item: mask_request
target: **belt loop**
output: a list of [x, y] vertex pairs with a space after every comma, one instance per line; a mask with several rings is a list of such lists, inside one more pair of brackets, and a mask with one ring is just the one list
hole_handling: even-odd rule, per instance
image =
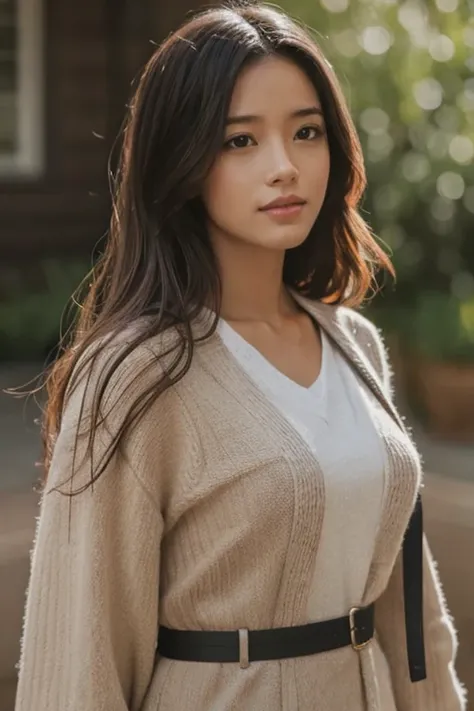
[[245, 669], [250, 666], [249, 657], [249, 652], [248, 629], [238, 629], [239, 637], [239, 661], [241, 669]]

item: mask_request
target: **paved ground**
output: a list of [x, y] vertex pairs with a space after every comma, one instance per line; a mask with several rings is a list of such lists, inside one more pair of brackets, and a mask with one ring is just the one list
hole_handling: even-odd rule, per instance
[[[33, 485], [40, 473], [35, 464], [40, 455], [39, 428], [33, 423], [40, 411], [31, 398], [27, 401], [14, 399], [2, 393], [5, 388], [25, 384], [40, 371], [40, 366], [23, 366], [8, 370], [0, 368], [0, 627], [0, 711], [12, 711], [15, 685], [14, 665], [19, 653], [19, 643], [25, 591], [28, 576], [29, 554], [38, 507]], [[458, 671], [465, 684], [474, 682], [474, 568], [472, 564], [474, 558], [474, 447], [459, 447], [432, 441], [419, 428], [415, 428], [415, 436], [425, 462], [426, 484], [424, 495], [426, 528], [441, 574], [447, 599], [459, 630], [460, 644]], [[474, 698], [474, 686], [470, 692]]]

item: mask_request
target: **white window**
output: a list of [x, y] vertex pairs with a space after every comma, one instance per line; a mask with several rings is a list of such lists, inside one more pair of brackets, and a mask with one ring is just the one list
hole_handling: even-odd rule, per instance
[[43, 167], [44, 140], [43, 119], [43, 95], [44, 91], [42, 66], [43, 62], [43, 29], [41, 0], [0, 0], [0, 178], [6, 178], [15, 176], [28, 178], [41, 174]]

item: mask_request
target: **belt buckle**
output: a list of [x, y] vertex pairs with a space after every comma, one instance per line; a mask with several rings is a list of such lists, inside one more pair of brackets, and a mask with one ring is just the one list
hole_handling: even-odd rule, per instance
[[350, 609], [349, 613], [350, 635], [352, 648], [357, 651], [362, 649], [369, 645], [371, 639], [358, 644], [356, 636], [357, 629], [355, 621], [355, 614], [363, 608], [355, 607]]

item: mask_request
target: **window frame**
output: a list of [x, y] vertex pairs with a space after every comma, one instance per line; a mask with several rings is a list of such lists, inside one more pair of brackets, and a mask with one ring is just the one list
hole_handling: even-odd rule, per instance
[[17, 57], [18, 79], [17, 95], [18, 99], [18, 127], [19, 145], [16, 153], [9, 155], [0, 153], [0, 179], [11, 178], [34, 178], [40, 176], [44, 171], [45, 138], [44, 129], [44, 41], [43, 0], [15, 0], [17, 4], [18, 20], [18, 36]]

